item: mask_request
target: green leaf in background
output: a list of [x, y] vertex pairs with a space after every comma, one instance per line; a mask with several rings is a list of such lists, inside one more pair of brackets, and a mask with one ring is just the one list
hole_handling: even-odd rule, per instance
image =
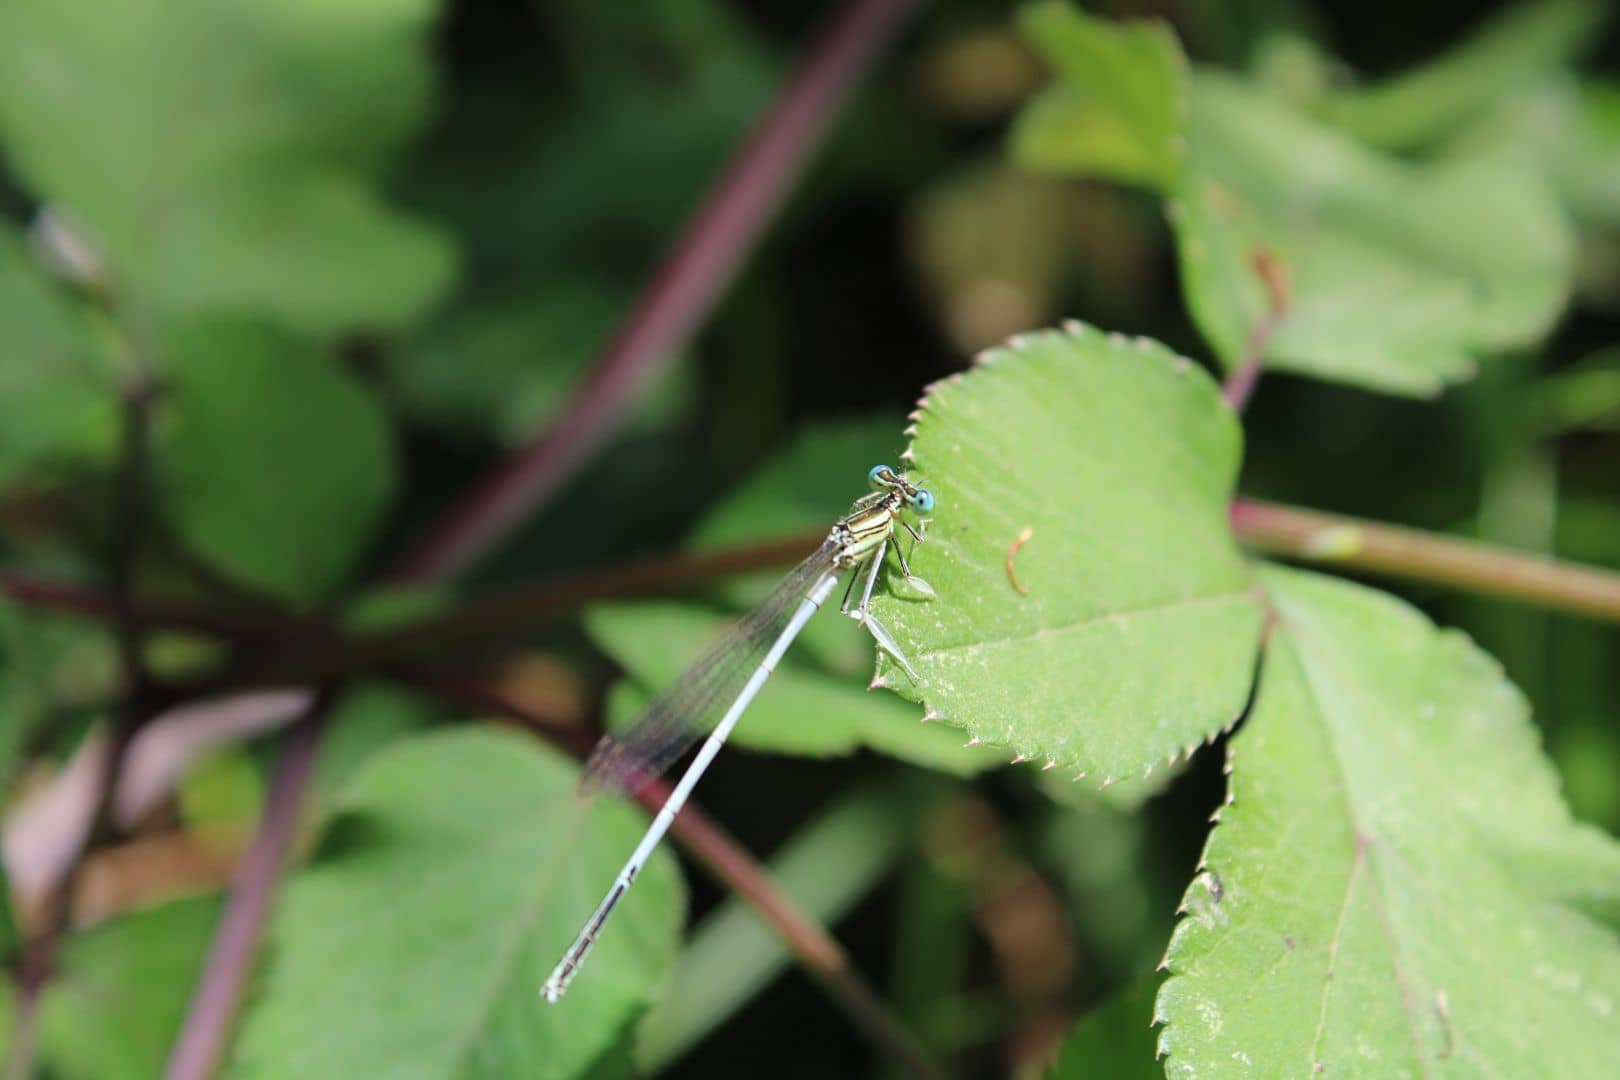
[[1565, 69], [1601, 39], [1602, 30], [1612, 14], [1607, 5], [1591, 0], [1532, 0], [1498, 12], [1480, 24], [1466, 39], [1436, 60], [1375, 85], [1335, 91], [1317, 105], [1321, 116], [1367, 144], [1406, 151], [1436, 142], [1470, 122], [1502, 100], [1519, 95], [1548, 76]]
[[1232, 792], [1184, 903], [1185, 914], [1165, 958], [1172, 973], [1157, 1006], [1170, 1076], [1327, 1075], [1607, 1075], [1620, 1057], [1620, 939], [1590, 916], [1620, 899], [1620, 847], [1598, 830], [1573, 824], [1528, 720], [1526, 704], [1491, 659], [1455, 632], [1441, 632], [1408, 606], [1368, 589], [1301, 572], [1271, 570], [1263, 578], [1277, 611], [1255, 709], [1231, 744]]
[[1163, 1080], [1166, 1071], [1157, 1058], [1153, 1018], [1154, 1001], [1159, 985], [1158, 978], [1146, 978], [1087, 1014], [1062, 1044], [1056, 1064], [1046, 1074], [1045, 1080], [1089, 1080], [1106, 1077], [1110, 1080]]
[[385, 683], [364, 683], [347, 689], [334, 708], [322, 735], [313, 785], [323, 801], [340, 796], [350, 779], [376, 754], [411, 733], [425, 727], [436, 718], [436, 709], [426, 698]]
[[[819, 672], [790, 656], [776, 670], [729, 740], [734, 745], [805, 756], [847, 755], [864, 746], [936, 770], [967, 775], [1004, 760], [1005, 754], [964, 748], [961, 733], [944, 725], [920, 723], [917, 710], [890, 696], [868, 692], [860, 680]], [[647, 696], [669, 686], [703, 650], [727, 631], [735, 618], [688, 603], [601, 604], [588, 612], [585, 622], [590, 637], [630, 673], [642, 694], [615, 694], [610, 713], [616, 721], [629, 720], [646, 703]]]
[[381, 409], [365, 388], [321, 349], [258, 323], [213, 320], [189, 326], [173, 343], [156, 458], [166, 514], [182, 539], [215, 566], [240, 581], [292, 599], [309, 600], [339, 583], [372, 538], [372, 532], [392, 497], [396, 479], [392, 434]]
[[1546, 174], [1575, 218], [1582, 223], [1620, 229], [1620, 83], [1610, 80], [1593, 80], [1583, 83], [1569, 77], [1550, 77], [1542, 84], [1502, 98], [1495, 109], [1446, 141], [1445, 150], [1455, 153], [1497, 153], [1511, 155]]
[[462, 729], [406, 739], [370, 761], [341, 801], [314, 862], [295, 874], [275, 915], [267, 979], [246, 1023], [234, 1075], [242, 1077], [385, 1075], [399, 1078], [577, 1076], [625, 1037], [631, 1021], [653, 999], [674, 958], [682, 900], [673, 857], [655, 854], [562, 1003], [548, 1007], [536, 991], [644, 828], [642, 815], [612, 800], [578, 801], [576, 767], [523, 735], [490, 729]]
[[[1478, 356], [1534, 344], [1551, 329], [1573, 286], [1575, 247], [1572, 231], [1540, 167], [1501, 153], [1465, 155], [1430, 166], [1411, 165], [1383, 156], [1237, 76], [1199, 68], [1189, 80], [1162, 65], [1129, 64], [1132, 52], [1113, 25], [1053, 2], [1032, 9], [1025, 27], [1050, 57], [1067, 92], [1098, 94], [1103, 70], [1136, 96], [1149, 92], [1136, 82], [1152, 79], [1156, 97], [1178, 102], [1167, 114], [1183, 125], [1188, 158], [1175, 188], [1165, 186], [1188, 307], [1222, 364], [1232, 369], [1258, 350], [1266, 365], [1396, 394], [1427, 395], [1471, 374]], [[1094, 132], [1045, 130], [1049, 139], [1074, 139], [1066, 168], [1053, 148], [1033, 156], [1020, 144], [1018, 157], [1029, 167], [1074, 172], [1099, 138]], [[1026, 125], [1038, 124], [1043, 106], [1038, 100]]]
[[109, 456], [118, 439], [117, 395], [110, 363], [88, 320], [67, 301], [36, 267], [20, 237], [0, 223], [0, 416], [0, 483], [6, 483], [25, 470], [65, 458]]
[[621, 299], [612, 291], [574, 278], [540, 279], [495, 299], [454, 305], [419, 336], [388, 353], [385, 359], [401, 402], [415, 415], [477, 438], [512, 445], [548, 427], [615, 322]]
[[22, 610], [0, 595], [0, 778], [9, 777], [19, 748], [58, 710], [101, 704], [114, 692], [120, 679], [113, 640], [109, 628], [69, 615], [50, 615]]
[[1186, 146], [1183, 134], [1187, 66], [1178, 41], [1168, 25], [1157, 22], [1119, 24], [1079, 15], [1068, 3], [1052, 0], [1023, 7], [1018, 22], [1057, 74], [1058, 81], [1035, 98], [1018, 119], [1011, 138], [1014, 158], [1033, 170], [1103, 177], [1169, 193], [1178, 187]]
[[42, 999], [39, 1026], [39, 1054], [53, 1075], [72, 1080], [139, 1080], [160, 1075], [180, 1026], [216, 922], [220, 904], [212, 897], [181, 900], [122, 916], [70, 937], [63, 945], [56, 974]]
[[[1500, 156], [1460, 159], [1421, 169], [1384, 159], [1229, 76], [1200, 70], [1192, 85], [1189, 131], [1193, 162], [1183, 194], [1171, 207], [1189, 307], [1223, 364], [1232, 368], [1259, 345], [1267, 365], [1396, 393], [1430, 394], [1473, 371], [1473, 356], [1532, 344], [1550, 329], [1573, 284], [1574, 248], [1571, 230], [1545, 181], [1525, 165]], [[1268, 260], [1278, 281], [1269, 288], [1258, 260]]]
[[[934, 385], [920, 407], [911, 449], [911, 478], [934, 491], [937, 507], [927, 541], [910, 557], [913, 570], [933, 586], [939, 599], [924, 602], [881, 588], [872, 609], [905, 649], [922, 682], [917, 688], [886, 658], [879, 664], [882, 683], [987, 742], [1103, 780], [1121, 779], [1177, 758], [1239, 717], [1250, 689], [1261, 623], [1261, 608], [1227, 528], [1226, 509], [1242, 446], [1239, 428], [1206, 373], [1154, 342], [1122, 339], [1073, 323], [1068, 330], [1030, 334], [987, 354], [977, 368]], [[1006, 569], [1010, 553], [1025, 529], [1029, 537], [1015, 557], [1016, 588]]]
[[235, 307], [312, 334], [398, 324], [417, 316], [448, 285], [453, 254], [437, 231], [386, 207], [373, 189], [372, 177], [422, 118], [431, 84], [426, 38], [438, 6], [430, 0], [340, 0], [334, 3], [248, 5], [140, 0], [93, 8], [41, 0], [16, 0], [0, 9], [0, 142], [12, 167], [40, 200], [60, 207], [105, 255], [112, 290], [141, 329], [210, 307]]

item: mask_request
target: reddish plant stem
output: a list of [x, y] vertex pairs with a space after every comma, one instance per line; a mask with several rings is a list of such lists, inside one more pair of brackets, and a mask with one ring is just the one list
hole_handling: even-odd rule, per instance
[[1250, 252], [1251, 266], [1264, 288], [1267, 299], [1267, 310], [1253, 323], [1244, 351], [1232, 373], [1222, 385], [1222, 396], [1235, 412], [1242, 413], [1246, 407], [1261, 376], [1265, 350], [1278, 325], [1288, 312], [1291, 302], [1291, 291], [1286, 266], [1270, 248], [1258, 247]]
[[[192, 631], [230, 640], [249, 640], [279, 637], [304, 640], [321, 625], [311, 620], [288, 616], [253, 617], [245, 615], [237, 616], [206, 608], [155, 601], [133, 600], [123, 610], [122, 614], [141, 629], [162, 628]], [[74, 614], [101, 621], [113, 621], [120, 617], [120, 603], [113, 591], [71, 582], [58, 581], [15, 572], [0, 571], [0, 593], [20, 607]]]
[[[395, 569], [396, 580], [425, 581], [450, 577], [496, 546], [518, 523], [560, 486], [617, 426], [634, 391], [678, 349], [726, 283], [851, 86], [914, 5], [916, 0], [854, 0], [812, 47], [804, 63], [706, 201], [608, 349], [600, 357], [555, 426], [529, 444], [461, 502]], [[274, 779], [265, 821], [235, 884], [167, 1072], [171, 1080], [206, 1080], [217, 1066], [234, 1022], [307, 781], [326, 693], [288, 745]]]
[[1347, 517], [1240, 498], [1231, 505], [1230, 520], [1234, 533], [1248, 547], [1288, 557], [1319, 562], [1522, 601], [1611, 622], [1620, 622], [1620, 573], [1480, 543]]
[[313, 769], [320, 732], [333, 698], [324, 693], [284, 739], [259, 831], [233, 874], [229, 895], [181, 1031], [171, 1053], [165, 1074], [168, 1080], [207, 1080], [214, 1075], [232, 1033], [280, 874], [294, 842], [302, 798]]
[[635, 305], [554, 423], [496, 469], [398, 564], [394, 576], [408, 581], [454, 576], [494, 548], [530, 513], [554, 494], [618, 428], [638, 391], [660, 367], [669, 364], [729, 283], [862, 71], [894, 34], [918, 0], [853, 0], [812, 45], [804, 62], [709, 193]]
[[[809, 975], [816, 980], [853, 1023], [898, 1066], [911, 1076], [938, 1077], [942, 1071], [924, 1054], [876, 992], [862, 978], [836, 939], [778, 888], [765, 869], [729, 834], [690, 802], [675, 818], [669, 833], [683, 849], [706, 868], [722, 884], [751, 904], [765, 921], [772, 926]], [[570, 731], [520, 705], [490, 687], [473, 683], [447, 684], [408, 679], [408, 683], [454, 704], [516, 719], [551, 740], [557, 740], [581, 760], [588, 755], [595, 741], [583, 732]], [[671, 786], [661, 779], [652, 779], [634, 797], [651, 813], [656, 814], [671, 794]]]
[[316, 650], [302, 647], [278, 653], [261, 651], [237, 667], [208, 677], [205, 681], [167, 687], [165, 693], [176, 702], [249, 688], [315, 683], [383, 668], [418, 655], [446, 655], [473, 642], [553, 622], [592, 602], [662, 593], [732, 574], [791, 563], [811, 552], [824, 536], [819, 530], [706, 553], [661, 556], [551, 582], [492, 591], [448, 612], [368, 635], [336, 640]]

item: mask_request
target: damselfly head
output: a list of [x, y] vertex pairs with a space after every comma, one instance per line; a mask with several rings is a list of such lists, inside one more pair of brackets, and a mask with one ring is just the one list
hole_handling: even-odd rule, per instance
[[888, 466], [879, 464], [869, 470], [869, 482], [874, 490], [898, 490], [904, 498], [907, 506], [920, 515], [927, 515], [933, 511], [935, 503], [934, 497], [930, 491], [916, 486]]

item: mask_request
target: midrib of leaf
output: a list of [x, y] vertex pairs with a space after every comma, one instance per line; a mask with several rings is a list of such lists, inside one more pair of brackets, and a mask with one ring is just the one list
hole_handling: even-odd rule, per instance
[[1245, 588], [1210, 594], [1176, 598], [1169, 601], [1137, 608], [1103, 612], [1072, 621], [1043, 626], [1027, 633], [997, 637], [978, 637], [970, 641], [918, 651], [915, 655], [923, 658], [958, 653], [969, 653], [982, 648], [1034, 641], [1104, 623], [1127, 622], [1136, 617], [1158, 614], [1216, 602], [1228, 602], [1252, 596], [1251, 589]]
[[[1301, 647], [1292, 659], [1312, 700], [1315, 713], [1329, 747], [1334, 768], [1341, 781], [1346, 818], [1350, 826], [1353, 855], [1351, 871], [1345, 887], [1345, 896], [1329, 947], [1329, 958], [1317, 1030], [1313, 1035], [1310, 1067], [1314, 1068], [1326, 1026], [1330, 999], [1337, 982], [1333, 976], [1344, 926], [1356, 882], [1363, 865], [1375, 911], [1402, 1002], [1414, 1051], [1414, 1060], [1422, 1077], [1430, 1074], [1422, 1049], [1421, 1032], [1413, 1013], [1412, 995], [1402, 962], [1402, 949], [1392, 921], [1376, 860], [1385, 846], [1374, 830], [1365, 829], [1356, 803], [1356, 787], [1352, 773], [1340, 752], [1340, 729], [1330, 718], [1332, 712], [1318, 686], [1312, 665], [1305, 662]], [[1279, 614], [1287, 633], [1297, 640], [1311, 637], [1310, 629]], [[1335, 669], [1330, 650], [1320, 650], [1312, 654], [1314, 664], [1326, 669]], [[1426, 901], [1430, 893], [1425, 884], [1421, 891]], [[1414, 871], [1413, 880], [1421, 883], [1421, 876]]]

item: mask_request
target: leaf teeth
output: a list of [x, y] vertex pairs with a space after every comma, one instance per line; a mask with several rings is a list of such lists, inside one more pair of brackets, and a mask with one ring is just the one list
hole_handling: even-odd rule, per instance
[[1085, 779], [1088, 774], [1083, 770], [1076, 773], [1072, 779], [1072, 781], [1079, 781]]
[[970, 748], [980, 745], [982, 741], [979, 737], [975, 736], [969, 738], [964, 744], [964, 748]]
[[1100, 784], [1100, 789], [1106, 789], [1113, 785], [1117, 780], [1112, 776], [1106, 776]]
[[1019, 753], [1010, 759], [1010, 764], [1021, 764], [1031, 760], [1026, 754]]
[[920, 720], [923, 723], [929, 723], [939, 720], [939, 715], [934, 709], [926, 709]]
[[1077, 338], [1085, 336], [1093, 330], [1091, 326], [1077, 319], [1064, 319], [1061, 324], [1062, 329], [1071, 336]]
[[1042, 767], [1042, 771], [1046, 771], [1050, 770], [1056, 766], [1056, 761], [1052, 759], [1048, 759]]

